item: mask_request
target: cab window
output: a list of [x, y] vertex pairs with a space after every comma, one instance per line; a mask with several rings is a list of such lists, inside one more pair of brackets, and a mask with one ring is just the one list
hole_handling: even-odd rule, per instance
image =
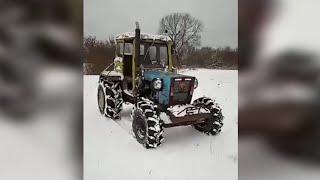
[[124, 55], [132, 55], [133, 51], [133, 44], [131, 43], [125, 43], [124, 50]]
[[168, 60], [167, 47], [165, 46], [161, 46], [159, 47], [160, 49], [160, 64], [163, 65], [167, 65], [168, 64]]
[[157, 62], [156, 56], [157, 54], [157, 50], [156, 46], [150, 46], [149, 49], [149, 56], [151, 64], [156, 64]]
[[117, 43], [117, 48], [116, 46], [117, 52], [117, 56], [122, 57], [123, 51], [123, 43]]
[[140, 55], [144, 55], [144, 45], [142, 44], [140, 44]]

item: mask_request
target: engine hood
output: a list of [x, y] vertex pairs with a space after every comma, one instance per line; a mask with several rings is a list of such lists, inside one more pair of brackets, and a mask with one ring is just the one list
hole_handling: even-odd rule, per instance
[[[144, 80], [146, 81], [153, 82], [151, 81], [157, 78], [161, 79], [163, 86], [161, 90], [156, 92], [156, 98], [157, 102], [165, 107], [167, 107], [178, 104], [189, 104], [191, 100], [193, 92], [193, 88], [195, 80], [195, 77], [185, 75], [177, 74], [169, 72], [156, 70], [150, 70], [152, 71], [148, 71], [144, 72]], [[179, 88], [183, 88], [181, 92], [177, 92], [177, 90], [180, 91]]]

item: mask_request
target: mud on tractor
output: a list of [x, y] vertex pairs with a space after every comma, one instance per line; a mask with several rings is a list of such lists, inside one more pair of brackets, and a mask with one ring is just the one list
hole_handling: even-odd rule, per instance
[[202, 97], [195, 100], [191, 103], [193, 93], [199, 84], [195, 77], [177, 74], [172, 62], [172, 41], [167, 35], [152, 35], [141, 33], [137, 22], [135, 32], [129, 33], [124, 33], [116, 36], [116, 52], [114, 62], [101, 73], [99, 77], [98, 95], [98, 104], [100, 112], [107, 117], [114, 119], [120, 119], [120, 113], [124, 102], [130, 103], [134, 104], [131, 115], [132, 121], [132, 129], [137, 141], [147, 148], [154, 148], [160, 145], [163, 140], [163, 129], [171, 127], [192, 125], [196, 129], [209, 135], [216, 135], [221, 131], [223, 117], [221, 109], [215, 101], [206, 97]]

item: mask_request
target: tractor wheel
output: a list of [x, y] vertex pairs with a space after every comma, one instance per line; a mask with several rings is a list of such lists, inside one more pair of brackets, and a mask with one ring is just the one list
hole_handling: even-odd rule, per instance
[[153, 102], [147, 99], [143, 98], [138, 101], [135, 105], [133, 109], [131, 115], [132, 120], [133, 118], [132, 127], [133, 131], [136, 138], [139, 143], [143, 145], [147, 148], [155, 148], [160, 145], [163, 140], [163, 122], [159, 117], [157, 112], [156, 111], [156, 107], [153, 103]]
[[120, 117], [120, 113], [122, 109], [123, 100], [122, 97], [120, 83], [118, 82], [109, 82], [104, 80], [100, 80], [99, 83], [98, 92], [97, 97], [98, 95], [98, 104], [100, 112], [106, 116], [107, 117], [109, 117], [113, 119], [119, 119]]
[[196, 99], [193, 103], [195, 106], [202, 107], [209, 109], [211, 112], [212, 116], [202, 123], [196, 124], [194, 126], [198, 131], [203, 132], [209, 135], [215, 135], [221, 132], [221, 129], [223, 125], [223, 116], [221, 112], [221, 108], [211, 99], [210, 98], [202, 97], [203, 98]]

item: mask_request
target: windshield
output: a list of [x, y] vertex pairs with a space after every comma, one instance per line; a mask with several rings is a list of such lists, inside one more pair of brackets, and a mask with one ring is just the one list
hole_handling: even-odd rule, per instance
[[[144, 51], [143, 55], [140, 56], [142, 64], [147, 65], [161, 65], [165, 66], [168, 65], [168, 55], [167, 46], [164, 44], [159, 44], [145, 43], [144, 45], [143, 43]], [[141, 52], [140, 54], [142, 54]]]
[[[144, 65], [159, 65], [164, 66], [168, 65], [168, 49], [166, 44], [148, 43], [142, 43], [140, 46], [140, 62]], [[124, 49], [121, 45], [119, 49], [120, 53], [118, 54], [122, 54], [122, 51], [124, 55], [133, 55], [133, 51], [134, 51], [132, 43], [124, 43]]]

